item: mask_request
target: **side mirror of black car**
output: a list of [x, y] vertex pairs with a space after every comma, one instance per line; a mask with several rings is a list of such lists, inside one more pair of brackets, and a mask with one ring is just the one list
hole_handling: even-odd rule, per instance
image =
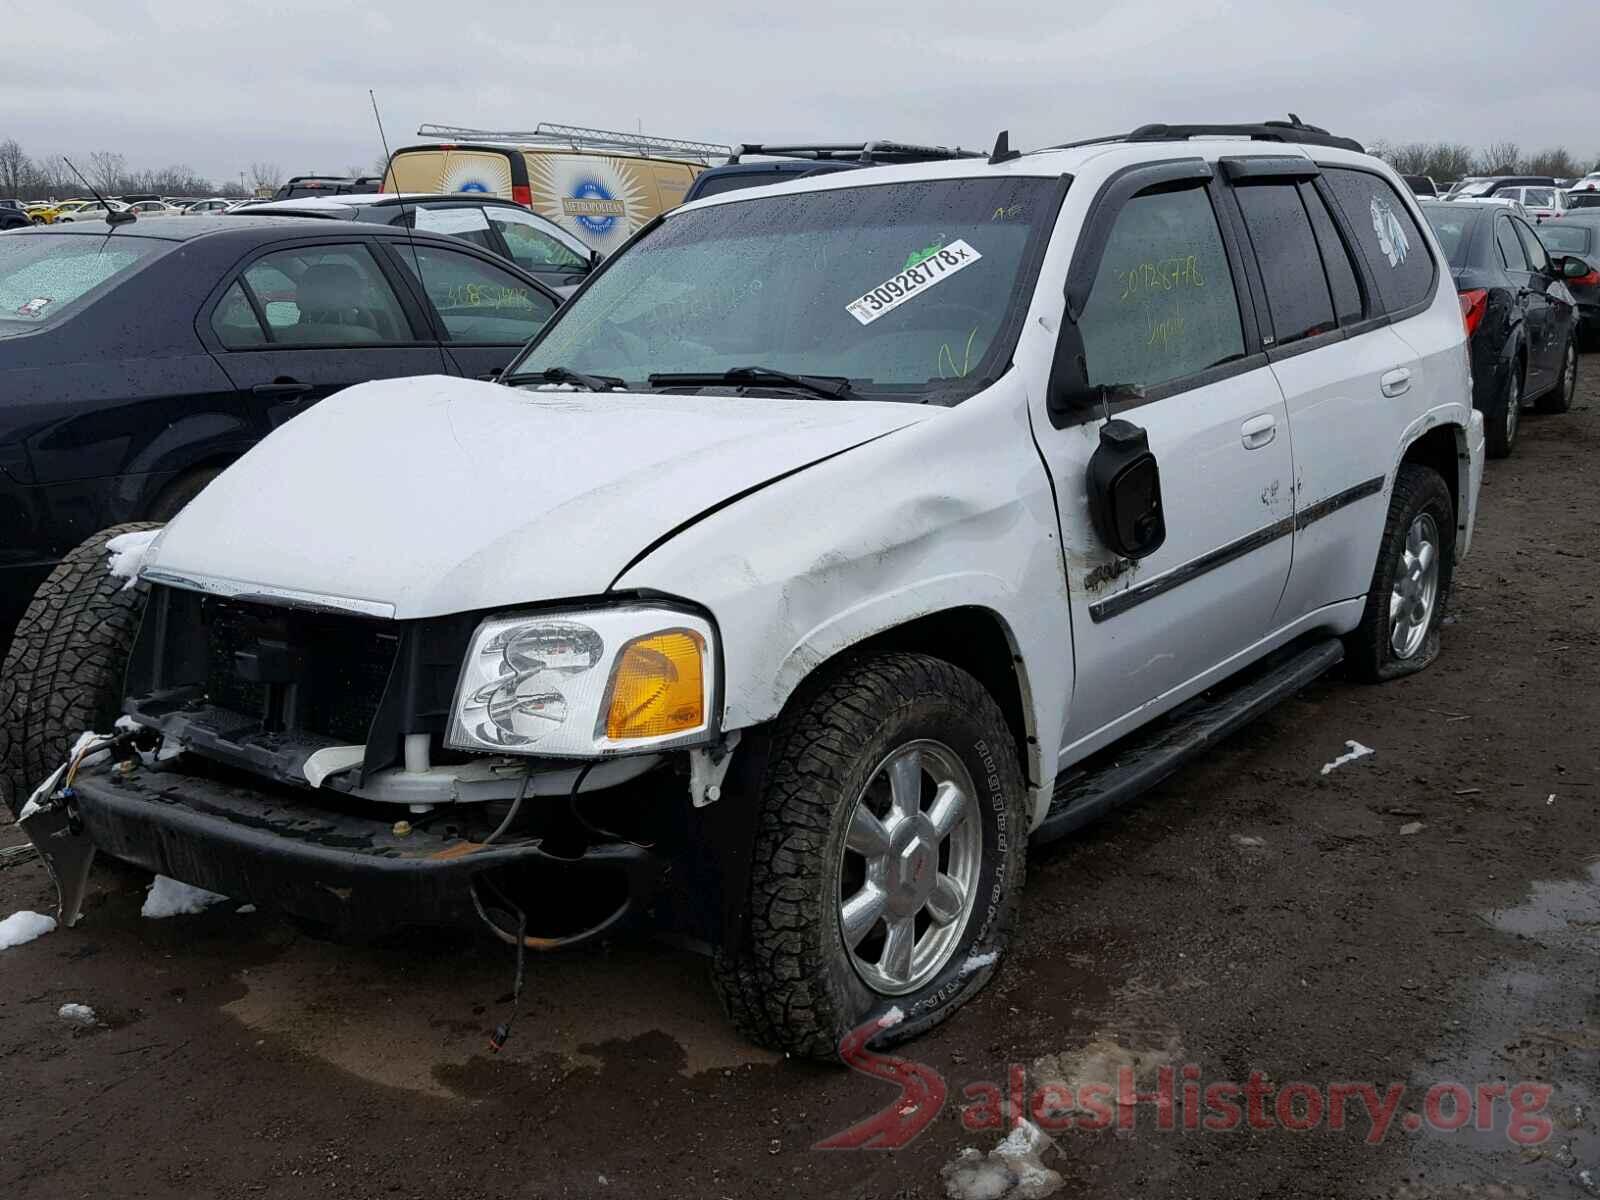
[[603, 254], [597, 250], [591, 249], [589, 259], [589, 269], [592, 270], [598, 267], [603, 259]]
[[1166, 538], [1158, 463], [1149, 448], [1147, 431], [1121, 418], [1107, 421], [1100, 431], [1100, 445], [1090, 459], [1087, 471], [1087, 489], [1091, 518], [1097, 533], [1107, 547], [1123, 557], [1136, 560], [1148, 556], [1160, 548]]
[[1577, 279], [1593, 273], [1595, 268], [1584, 259], [1576, 255], [1569, 255], [1558, 258], [1559, 272], [1564, 279]]

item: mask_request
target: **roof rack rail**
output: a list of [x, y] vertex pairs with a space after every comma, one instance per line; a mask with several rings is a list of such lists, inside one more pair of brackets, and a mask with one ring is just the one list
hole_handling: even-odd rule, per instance
[[1199, 137], [1237, 138], [1261, 141], [1324, 146], [1366, 153], [1366, 148], [1356, 140], [1332, 134], [1325, 129], [1303, 122], [1292, 112], [1288, 121], [1271, 120], [1255, 124], [1192, 124], [1184, 125], [1146, 124], [1126, 134], [1096, 137], [1063, 144], [1052, 148], [1064, 149], [1116, 142], [1147, 142], [1187, 140]]
[[729, 156], [732, 147], [724, 144], [630, 133], [542, 121], [532, 130], [490, 130], [424, 122], [417, 130], [417, 136], [456, 141], [558, 146], [575, 149], [619, 151], [645, 156], [703, 159]]
[[981, 152], [954, 147], [928, 146], [889, 140], [877, 140], [857, 143], [747, 143], [736, 146], [729, 158], [729, 164], [737, 164], [744, 155], [758, 155], [824, 161], [837, 161], [884, 164], [929, 161], [957, 158], [982, 157]]

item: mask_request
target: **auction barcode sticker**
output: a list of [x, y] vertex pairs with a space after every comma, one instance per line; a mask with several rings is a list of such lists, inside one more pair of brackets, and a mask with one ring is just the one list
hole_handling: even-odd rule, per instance
[[847, 304], [847, 310], [864, 327], [957, 272], [978, 261], [983, 256], [965, 241], [958, 239], [943, 247], [918, 264], [907, 268], [865, 294]]

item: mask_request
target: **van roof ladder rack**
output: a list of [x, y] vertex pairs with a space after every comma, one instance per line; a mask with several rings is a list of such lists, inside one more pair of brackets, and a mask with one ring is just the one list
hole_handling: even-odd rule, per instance
[[743, 155], [754, 155], [824, 161], [838, 161], [887, 164], [975, 157], [981, 157], [980, 152], [939, 146], [928, 146], [889, 140], [877, 140], [865, 142], [843, 143], [745, 143], [735, 147], [729, 158], [729, 163], [738, 163]]
[[420, 125], [416, 136], [455, 142], [483, 142], [519, 145], [557, 146], [583, 150], [609, 150], [646, 156], [704, 159], [729, 156], [732, 148], [725, 144], [599, 129], [543, 121], [532, 130], [492, 130], [431, 123]]

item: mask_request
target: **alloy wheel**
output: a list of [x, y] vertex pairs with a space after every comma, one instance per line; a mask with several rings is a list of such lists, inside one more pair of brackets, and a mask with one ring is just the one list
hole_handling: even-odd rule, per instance
[[1438, 596], [1439, 558], [1441, 551], [1441, 541], [1436, 521], [1430, 513], [1422, 512], [1412, 521], [1394, 576], [1389, 613], [1391, 649], [1396, 659], [1408, 660], [1421, 649], [1429, 630]]
[[893, 750], [878, 766], [854, 804], [847, 831], [839, 888], [839, 927], [858, 977], [882, 995], [901, 995], [917, 990], [941, 971], [954, 954], [975, 905], [983, 856], [982, 824], [974, 781], [957, 754], [939, 742], [921, 739]]

